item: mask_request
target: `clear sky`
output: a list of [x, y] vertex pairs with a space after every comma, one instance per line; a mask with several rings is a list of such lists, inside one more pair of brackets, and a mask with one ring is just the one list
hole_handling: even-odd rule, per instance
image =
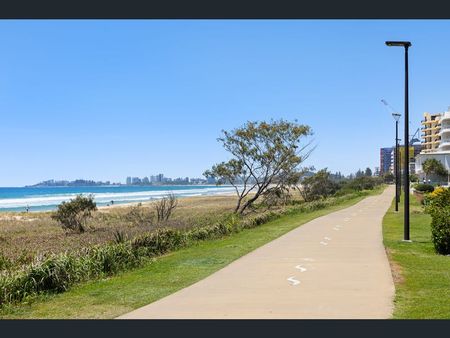
[[387, 48], [383, 41], [407, 39], [413, 44], [410, 50], [410, 107], [411, 133], [417, 129], [424, 111], [439, 112], [446, 110], [450, 103], [450, 21], [376, 20], [228, 20], [82, 21], [0, 21], [0, 141], [1, 147], [0, 186], [20, 186], [48, 179], [84, 179], [124, 181], [126, 176], [147, 176], [161, 172], [170, 177], [198, 177], [214, 163], [228, 158], [216, 139], [222, 130], [240, 126], [248, 120], [279, 119], [295, 120], [312, 126], [316, 147], [307, 164], [347, 174], [368, 166], [372, 168], [379, 165], [379, 148], [393, 145], [394, 124], [389, 112], [379, 101], [383, 98], [403, 114], [403, 48]]

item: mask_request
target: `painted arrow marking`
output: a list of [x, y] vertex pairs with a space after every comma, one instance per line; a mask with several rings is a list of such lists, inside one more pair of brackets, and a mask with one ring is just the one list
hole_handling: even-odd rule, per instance
[[300, 270], [300, 272], [304, 272], [308, 270], [307, 269], [303, 267], [302, 267], [301, 263], [299, 266], [298, 264], [295, 268]]
[[290, 282], [292, 282], [290, 283], [294, 286], [300, 284], [300, 281], [297, 280], [293, 277], [295, 276], [293, 276], [286, 279]]

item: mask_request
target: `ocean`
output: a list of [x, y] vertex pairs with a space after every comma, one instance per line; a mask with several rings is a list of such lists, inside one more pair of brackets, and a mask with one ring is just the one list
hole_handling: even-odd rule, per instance
[[18, 212], [25, 211], [28, 205], [30, 212], [54, 210], [61, 202], [69, 200], [79, 194], [93, 194], [96, 202], [98, 206], [104, 206], [114, 201], [114, 204], [120, 204], [138, 202], [144, 202], [160, 198], [171, 192], [178, 197], [203, 196], [233, 192], [234, 188], [230, 186], [200, 185], [176, 185], [172, 186], [104, 186], [80, 187], [0, 187], [0, 212], [9, 211], [14, 211]]

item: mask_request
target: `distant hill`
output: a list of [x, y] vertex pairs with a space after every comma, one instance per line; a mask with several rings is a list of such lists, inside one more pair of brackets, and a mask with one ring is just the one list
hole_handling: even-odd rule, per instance
[[42, 187], [47, 186], [45, 187], [52, 186], [95, 186], [116, 185], [120, 185], [120, 183], [112, 183], [109, 181], [105, 181], [107, 182], [89, 180], [79, 179], [73, 181], [61, 180], [56, 180], [50, 179], [52, 180], [43, 181], [38, 183], [34, 185], [26, 186], [27, 187]]

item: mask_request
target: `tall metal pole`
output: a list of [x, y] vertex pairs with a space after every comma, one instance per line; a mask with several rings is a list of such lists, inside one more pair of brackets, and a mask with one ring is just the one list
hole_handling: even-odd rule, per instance
[[399, 190], [400, 186], [399, 177], [399, 172], [398, 163], [399, 165], [398, 156], [398, 122], [396, 119], [395, 124], [396, 122], [396, 128], [395, 147], [395, 156], [394, 160], [395, 170], [395, 194], [396, 192], [395, 201], [396, 199], [395, 206], [395, 211], [398, 212], [399, 196]]
[[409, 196], [410, 192], [409, 171], [409, 107], [408, 100], [409, 102], [408, 91], [408, 51], [409, 45], [404, 45], [405, 51], [405, 116], [404, 139], [405, 148], [404, 175], [404, 240], [409, 242], [410, 238], [410, 231], [409, 208]]

